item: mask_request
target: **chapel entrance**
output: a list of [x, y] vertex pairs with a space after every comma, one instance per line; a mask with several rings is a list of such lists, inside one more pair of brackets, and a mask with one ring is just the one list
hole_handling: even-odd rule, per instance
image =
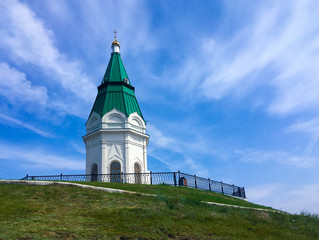
[[111, 182], [116, 183], [120, 183], [121, 181], [121, 175], [120, 177], [121, 169], [121, 164], [119, 162], [115, 161], [113, 161], [110, 166], [111, 179], [110, 177]]

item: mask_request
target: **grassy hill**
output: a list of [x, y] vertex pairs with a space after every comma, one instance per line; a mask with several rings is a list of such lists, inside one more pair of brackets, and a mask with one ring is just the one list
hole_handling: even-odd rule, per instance
[[151, 239], [217, 239], [221, 240], [232, 239], [278, 239], [282, 240], [299, 239], [319, 239], [319, 217], [304, 214], [297, 215], [213, 206], [200, 202], [209, 201], [252, 207], [261, 207], [245, 201], [213, 193], [180, 187], [119, 184], [93, 183], [97, 185], [134, 191], [158, 194], [154, 197], [132, 194], [108, 193], [99, 191], [68, 186], [55, 185], [51, 186], [30, 186], [11, 184], [0, 184], [0, 239]]

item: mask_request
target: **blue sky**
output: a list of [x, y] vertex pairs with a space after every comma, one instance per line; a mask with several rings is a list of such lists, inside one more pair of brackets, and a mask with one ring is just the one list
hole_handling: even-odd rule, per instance
[[20, 178], [26, 175], [84, 173], [85, 161], [85, 146], [81, 138], [85, 133], [85, 124], [110, 57], [114, 29], [118, 29], [118, 40], [121, 45], [122, 58], [132, 84], [136, 87], [136, 95], [147, 124], [150, 141], [148, 151], [149, 171], [181, 171], [246, 187], [248, 200], [294, 213], [304, 210], [319, 214], [319, 66], [319, 2], [314, 0], [286, 1], [99, 1], [92, 0], [74, 1], [29, 1], [1, 0], [0, 7], [0, 178]]

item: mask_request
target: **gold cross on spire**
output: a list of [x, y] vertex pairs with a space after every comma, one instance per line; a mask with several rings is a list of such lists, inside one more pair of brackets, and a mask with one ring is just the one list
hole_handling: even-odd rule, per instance
[[[120, 46], [119, 42], [117, 40], [117, 33], [119, 33], [115, 30], [113, 31], [114, 35], [114, 39], [115, 38], [113, 42], [112, 43], [111, 48], [113, 49], [113, 53], [114, 51], [119, 52], [118, 49], [119, 51]], [[119, 48], [114, 50], [113, 46], [116, 45], [119, 46], [117, 47]]]
[[114, 37], [116, 41], [116, 37], [118, 32], [117, 33], [116, 28], [113, 33], [114, 33]]

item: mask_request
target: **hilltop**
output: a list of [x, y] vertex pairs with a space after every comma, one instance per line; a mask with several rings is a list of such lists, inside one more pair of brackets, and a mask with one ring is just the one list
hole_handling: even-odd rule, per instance
[[121, 184], [99, 183], [88, 183], [89, 184], [146, 193], [156, 194], [158, 196], [146, 196], [141, 194], [109, 193], [88, 189], [84, 189], [72, 186], [53, 185], [49, 186], [29, 186], [14, 184], [0, 184], [0, 239], [221, 239], [281, 239], [319, 239], [319, 217], [308, 214], [294, 215], [283, 213], [267, 211], [260, 211], [208, 205], [201, 201], [209, 201], [249, 207], [271, 209], [266, 207], [253, 204], [246, 201], [215, 193], [180, 187]]

